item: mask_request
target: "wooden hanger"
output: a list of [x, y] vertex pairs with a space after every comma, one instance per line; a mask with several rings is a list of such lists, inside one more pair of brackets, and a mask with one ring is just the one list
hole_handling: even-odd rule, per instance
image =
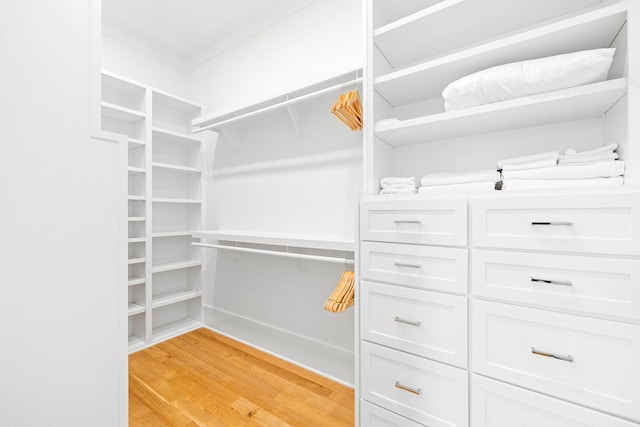
[[362, 108], [358, 91], [356, 90], [341, 95], [337, 101], [329, 111], [353, 130], [361, 130], [363, 125], [362, 112]]
[[355, 283], [354, 271], [344, 271], [342, 274], [338, 283], [325, 303], [324, 308], [325, 310], [337, 313], [345, 311], [346, 309], [354, 304]]

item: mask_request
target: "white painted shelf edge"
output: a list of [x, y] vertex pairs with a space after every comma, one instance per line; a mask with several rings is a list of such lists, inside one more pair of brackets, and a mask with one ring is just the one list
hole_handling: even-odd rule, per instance
[[297, 247], [313, 249], [344, 251], [352, 252], [355, 248], [355, 241], [353, 237], [343, 236], [307, 235], [299, 234], [271, 233], [231, 230], [224, 230], [219, 230], [197, 231], [192, 233], [193, 238], [206, 239], [211, 239], [221, 241], [229, 241], [242, 243]]
[[171, 137], [176, 139], [177, 141], [184, 142], [200, 143], [201, 141], [199, 138], [191, 136], [192, 135], [185, 134], [154, 126], [152, 128], [152, 132], [158, 134]]
[[196, 173], [201, 173], [201, 171], [200, 170], [196, 168], [183, 166], [158, 162], [152, 162], [152, 166], [155, 168], [165, 169], [175, 171], [181, 172]]
[[202, 204], [201, 200], [195, 199], [186, 199], [164, 198], [153, 198], [152, 201], [154, 203], [167, 203], [188, 204]]
[[201, 260], [176, 260], [178, 261], [173, 261], [155, 264], [152, 267], [152, 273], [158, 273], [162, 272], [182, 269], [187, 268], [196, 267], [201, 265]]
[[145, 312], [145, 308], [143, 306], [133, 302], [128, 304], [128, 316], [132, 316], [141, 313]]
[[153, 238], [174, 237], [189, 236], [191, 236], [192, 235], [192, 231], [186, 230], [184, 231], [180, 231], [158, 232], [153, 232], [152, 235]]
[[102, 111], [103, 116], [116, 120], [125, 122], [132, 123], [136, 122], [145, 118], [145, 114], [139, 111], [102, 101], [101, 103]]
[[184, 291], [171, 292], [164, 294], [159, 295], [152, 298], [152, 307], [153, 309], [192, 299], [198, 298], [202, 295], [200, 291], [188, 290]]
[[457, 136], [541, 125], [597, 117], [607, 112], [627, 92], [627, 78], [613, 80], [500, 102], [401, 121], [392, 124], [385, 129], [376, 132], [376, 136], [391, 145], [398, 146], [440, 139], [452, 138]]
[[181, 319], [153, 329], [152, 334], [152, 343], [154, 344], [194, 330], [203, 326], [201, 322], [193, 319], [185, 318], [186, 319]]
[[127, 282], [128, 286], [133, 286], [141, 284], [144, 284], [146, 280], [145, 279], [144, 277], [129, 277]]

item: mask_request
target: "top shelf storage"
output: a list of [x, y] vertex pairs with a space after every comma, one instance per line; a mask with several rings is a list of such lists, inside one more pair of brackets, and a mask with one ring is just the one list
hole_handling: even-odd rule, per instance
[[132, 81], [123, 78], [111, 73], [102, 71], [102, 95], [103, 107], [105, 104], [120, 107], [124, 110], [131, 110], [143, 117], [145, 112], [145, 101], [146, 89], [142, 86]]
[[355, 248], [355, 243], [353, 237], [339, 236], [330, 236], [308, 235], [277, 233], [270, 233], [254, 232], [231, 230], [212, 230], [206, 231], [195, 232], [191, 235], [195, 238], [208, 239], [212, 239], [220, 241], [229, 241], [242, 243], [297, 247], [313, 249], [345, 251], [353, 252]]
[[538, 58], [583, 50], [609, 47], [626, 21], [627, 11], [626, 2], [604, 7], [531, 29], [431, 60], [380, 76], [375, 79], [376, 91], [394, 106], [409, 104], [418, 101], [440, 97], [443, 89], [452, 81], [475, 72], [494, 66], [512, 62]]
[[[601, 3], [599, 0], [539, 0], [535, 1], [525, 0], [444, 0], [378, 28], [374, 33], [375, 44], [394, 69], [402, 66], [482, 41], [503, 34]], [[467, 16], [471, 19], [460, 19]]]

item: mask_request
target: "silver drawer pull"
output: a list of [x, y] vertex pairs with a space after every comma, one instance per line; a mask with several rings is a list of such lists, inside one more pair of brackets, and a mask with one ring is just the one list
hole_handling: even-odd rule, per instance
[[412, 321], [403, 319], [398, 316], [396, 316], [394, 320], [397, 322], [413, 326], [420, 327], [421, 327], [422, 323], [419, 321]]
[[562, 221], [557, 221], [555, 222], [531, 222], [531, 225], [539, 225], [558, 226], [571, 226], [572, 224], [572, 222]]
[[550, 284], [565, 286], [572, 286], [572, 282], [568, 281], [553, 280], [541, 279], [533, 277], [530, 277], [531, 282], [543, 283]]
[[557, 359], [569, 362], [573, 362], [574, 361], [573, 356], [569, 355], [565, 355], [557, 354], [546, 352], [539, 350], [532, 346], [530, 351], [534, 354], [538, 355]]
[[414, 268], [418, 269], [422, 268], [422, 265], [420, 264], [410, 263], [396, 262], [393, 264], [397, 267], [403, 267]]
[[396, 380], [395, 387], [409, 392], [417, 395], [421, 395], [422, 394], [422, 390], [421, 388], [415, 389], [402, 385], [398, 380], [397, 382]]
[[394, 223], [397, 224], [421, 224], [421, 221], [419, 220], [394, 220]]

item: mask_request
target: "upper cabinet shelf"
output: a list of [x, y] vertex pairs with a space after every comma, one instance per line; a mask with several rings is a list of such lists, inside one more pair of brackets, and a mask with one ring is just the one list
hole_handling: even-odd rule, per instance
[[121, 122], [128, 123], [134, 123], [139, 121], [145, 118], [145, 114], [139, 111], [120, 106], [120, 105], [113, 104], [103, 101], [101, 104], [102, 112], [102, 116], [108, 118]]
[[152, 127], [153, 136], [154, 140], [158, 140], [169, 141], [179, 143], [194, 143], [198, 144], [201, 143], [201, 139], [190, 135], [161, 128], [157, 127]]
[[406, 145], [475, 134], [500, 131], [598, 117], [606, 113], [627, 91], [627, 78], [614, 80], [521, 98], [460, 110], [400, 121], [376, 132], [376, 136], [392, 146]]
[[208, 239], [212, 239], [220, 241], [229, 241], [242, 243], [297, 247], [315, 249], [345, 251], [354, 251], [355, 245], [353, 237], [341, 236], [308, 235], [281, 233], [269, 233], [231, 230], [212, 230], [210, 231], [199, 231], [192, 234], [194, 238]]
[[[435, 56], [444, 52], [448, 52], [503, 34], [601, 3], [600, 0], [486, 0], [482, 1], [468, 0], [444, 0], [381, 27], [374, 32], [375, 43], [393, 68]], [[471, 19], [460, 19], [467, 16]]]
[[609, 47], [626, 20], [627, 3], [620, 3], [579, 14], [575, 16], [521, 32], [467, 49], [411, 66], [379, 77], [375, 79], [375, 90], [394, 106], [403, 105], [419, 101], [440, 97], [443, 89], [451, 82], [466, 75], [494, 66], [512, 62], [590, 49]]

